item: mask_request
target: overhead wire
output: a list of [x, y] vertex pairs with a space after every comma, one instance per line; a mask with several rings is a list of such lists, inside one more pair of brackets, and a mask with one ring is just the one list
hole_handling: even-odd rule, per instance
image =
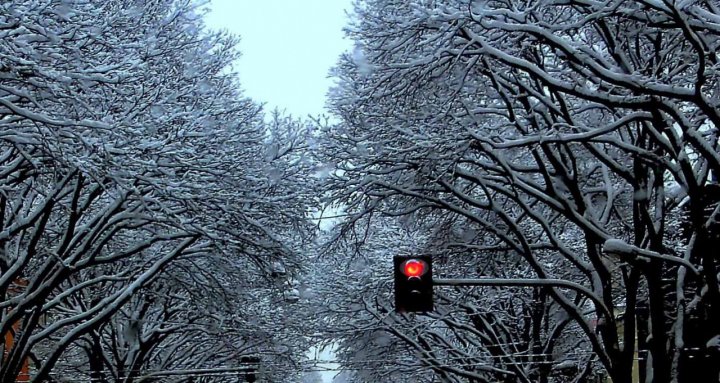
[[[393, 364], [375, 365], [365, 367], [357, 366], [353, 367], [345, 366], [332, 367], [314, 366], [310, 366], [293, 370], [298, 373], [313, 372], [372, 371], [382, 368], [386, 369], [394, 367], [403, 367], [416, 369], [420, 368], [425, 369], [460, 368], [467, 368], [484, 366], [488, 363], [478, 362], [471, 363], [449, 364], [421, 365], [412, 365], [412, 366]], [[140, 371], [139, 369], [136, 374], [116, 377], [119, 379], [130, 377], [141, 379], [157, 377], [168, 377], [172, 376], [183, 377], [229, 376], [243, 376], [254, 373], [263, 373], [259, 370], [251, 371], [247, 371], [244, 369], [241, 371], [218, 371], [192, 372], [192, 370], [166, 370], [154, 372], [150, 370]], [[88, 382], [106, 381], [107, 378], [82, 377], [75, 374], [76, 379], [81, 379]], [[271, 367], [291, 367], [288, 365], [260, 365], [264, 368]], [[561, 362], [556, 362], [547, 361], [543, 362], [534, 362], [534, 364], [557, 364]], [[579, 363], [584, 362], [579, 360], [564, 360], [563, 362], [572, 362]], [[524, 364], [522, 362], [506, 363], [512, 365]], [[61, 373], [50, 373], [56, 376]], [[78, 380], [74, 380], [74, 382], [81, 382]]]
[[[299, 372], [326, 371], [362, 370], [371, 370], [379, 368], [399, 367], [426, 368], [431, 369], [451, 367], [455, 368], [484, 366], [493, 363], [492, 358], [511, 358], [520, 356], [526, 357], [546, 356], [550, 354], [524, 354], [520, 355], [498, 355], [494, 356], [486, 355], [477, 357], [469, 356], [442, 358], [434, 365], [416, 364], [411, 361], [399, 361], [395, 363], [386, 359], [371, 359], [340, 362], [336, 360], [311, 360], [303, 362], [304, 366], [294, 366], [288, 363], [274, 362], [267, 363], [259, 362], [241, 362], [237, 365], [246, 365], [246, 367], [232, 367], [228, 366], [209, 369], [186, 370], [174, 369], [148, 369], [126, 370], [122, 373], [134, 373], [136, 378], [146, 377], [178, 375], [187, 376], [214, 376], [252, 373], [251, 367], [264, 368], [291, 368]], [[569, 361], [579, 363], [580, 359], [569, 358], [558, 361], [551, 360], [503, 362], [502, 365], [519, 365], [556, 364], [565, 363]], [[592, 352], [578, 352], [570, 353], [577, 356], [593, 354]], [[460, 361], [469, 359], [482, 359], [474, 361], [468, 361], [464, 363], [452, 363], [452, 361]], [[335, 364], [339, 367], [319, 366], [322, 364]], [[144, 376], [136, 376], [141, 374], [147, 374]], [[405, 364], [410, 362], [412, 366]]]

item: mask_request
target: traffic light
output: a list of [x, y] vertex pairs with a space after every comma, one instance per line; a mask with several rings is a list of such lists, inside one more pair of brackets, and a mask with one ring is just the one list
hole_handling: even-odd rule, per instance
[[253, 383], [257, 381], [257, 376], [258, 370], [260, 366], [260, 358], [256, 356], [241, 356], [240, 359], [240, 363], [243, 368], [245, 372], [245, 381], [249, 383]]
[[430, 256], [395, 256], [393, 260], [394, 264], [395, 292], [395, 312], [427, 312], [433, 310], [432, 260]]

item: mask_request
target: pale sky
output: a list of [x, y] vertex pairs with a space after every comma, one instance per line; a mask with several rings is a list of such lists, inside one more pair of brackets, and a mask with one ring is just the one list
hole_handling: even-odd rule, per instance
[[315, 116], [324, 112], [325, 96], [333, 81], [328, 78], [328, 72], [341, 53], [350, 49], [351, 43], [345, 39], [342, 30], [348, 20], [345, 12], [352, 9], [351, 0], [210, 0], [211, 12], [206, 19], [208, 27], [226, 29], [241, 36], [239, 48], [243, 55], [235, 67], [246, 95], [260, 102], [266, 102], [266, 111], [278, 107], [298, 117], [304, 117], [309, 114]]
[[[325, 96], [333, 81], [328, 78], [328, 72], [342, 52], [350, 50], [352, 44], [344, 38], [342, 30], [348, 20], [345, 12], [352, 9], [352, 0], [210, 0], [211, 11], [206, 20], [208, 27], [215, 29], [226, 29], [242, 37], [239, 46], [242, 56], [235, 67], [246, 95], [256, 101], [266, 103], [266, 110], [270, 111], [276, 107], [283, 109], [297, 117], [314, 116], [324, 113]], [[332, 353], [325, 351], [320, 353], [310, 349], [309, 354], [323, 360], [333, 359]], [[327, 371], [320, 374], [324, 382], [331, 382], [336, 372]], [[322, 367], [337, 368], [336, 364], [321, 364]]]

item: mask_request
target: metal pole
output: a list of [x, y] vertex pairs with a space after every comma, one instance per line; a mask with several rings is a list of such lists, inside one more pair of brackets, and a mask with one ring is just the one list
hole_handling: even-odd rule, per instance
[[498, 278], [480, 278], [478, 279], [433, 279], [433, 285], [442, 286], [501, 286], [510, 287], [514, 286], [521, 287], [558, 287], [571, 289], [585, 296], [594, 302], [609, 319], [613, 317], [610, 311], [600, 298], [595, 295], [591, 290], [577, 283], [565, 280], [557, 279], [520, 279]]

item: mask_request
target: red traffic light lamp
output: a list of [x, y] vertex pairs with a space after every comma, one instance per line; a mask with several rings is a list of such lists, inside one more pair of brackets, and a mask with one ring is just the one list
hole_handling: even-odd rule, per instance
[[433, 291], [432, 268], [432, 260], [430, 256], [395, 256], [393, 260], [394, 265], [395, 287], [395, 311], [403, 313], [406, 312], [427, 312], [433, 310]]
[[420, 259], [416, 259], [412, 258], [414, 259], [409, 259], [403, 262], [401, 268], [404, 275], [411, 278], [414, 277], [421, 277], [428, 269], [428, 264], [424, 261]]

